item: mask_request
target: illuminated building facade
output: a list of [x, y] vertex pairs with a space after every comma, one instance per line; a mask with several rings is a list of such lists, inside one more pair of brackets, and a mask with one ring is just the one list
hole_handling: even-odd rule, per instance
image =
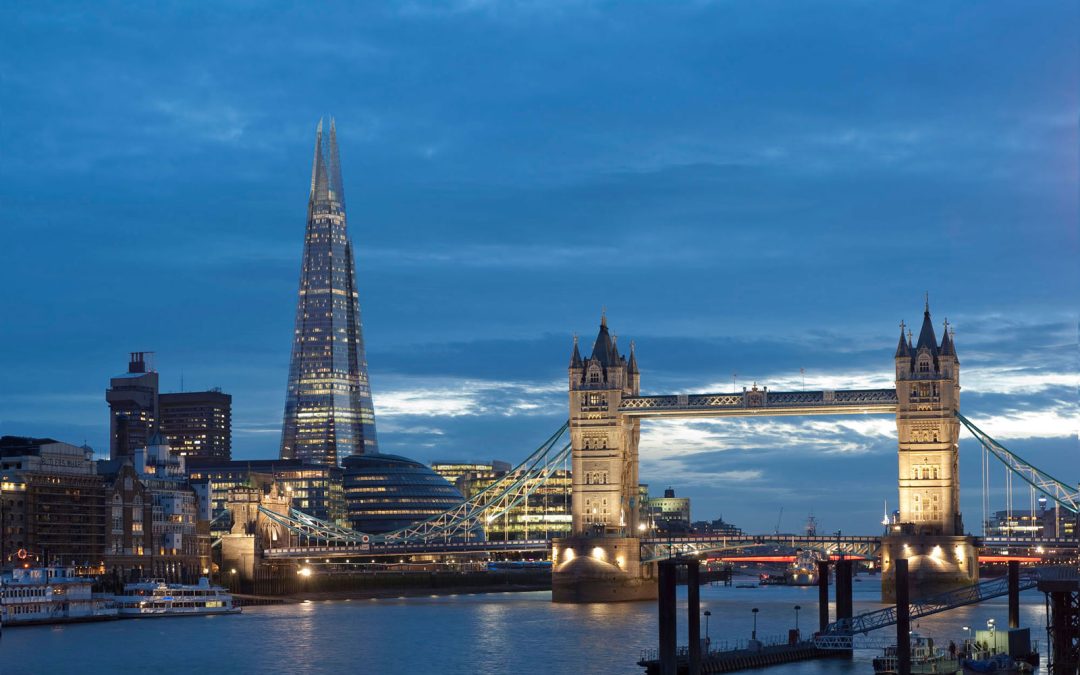
[[663, 533], [687, 533], [690, 529], [691, 518], [690, 507], [690, 498], [676, 497], [674, 489], [669, 488], [664, 491], [664, 497], [650, 498], [648, 502], [651, 522], [656, 531]]
[[[572, 476], [570, 470], [560, 469], [554, 471], [546, 481], [536, 478], [526, 480], [525, 491], [532, 491], [528, 498], [507, 510], [504, 514], [485, 524], [484, 528], [486, 540], [499, 541], [523, 539], [546, 539], [569, 536], [572, 524]], [[508, 472], [504, 471], [480, 471], [463, 474], [459, 479], [457, 485], [463, 496], [467, 499], [489, 486]]]
[[330, 120], [329, 138], [324, 140], [321, 120], [317, 131], [297, 310], [280, 450], [281, 459], [299, 459], [306, 463], [336, 465], [349, 455], [378, 452], [374, 416], [364, 345], [353, 249], [347, 233], [345, 200], [334, 121]]
[[104, 481], [96, 470], [92, 449], [59, 442], [52, 439], [5, 436], [0, 439], [0, 495], [3, 517], [3, 536], [0, 540], [0, 564], [14, 564], [18, 559], [42, 564], [51, 563], [76, 566], [82, 574], [100, 571], [105, 545]]
[[200, 392], [163, 393], [159, 395], [160, 428], [167, 440], [172, 452], [187, 457], [211, 457], [227, 460], [231, 458], [231, 395], [216, 389]]
[[347, 525], [343, 483], [343, 470], [339, 467], [304, 463], [299, 460], [244, 460], [222, 461], [211, 458], [189, 458], [187, 462], [188, 477], [192, 484], [207, 486], [214, 532], [228, 531], [232, 524], [222, 515], [226, 513], [229, 490], [236, 487], [254, 487], [266, 492], [275, 484], [282, 494], [290, 499], [292, 507], [319, 519], [331, 521], [343, 526]]
[[463, 500], [462, 494], [444, 478], [425, 465], [401, 456], [385, 454], [366, 454], [347, 457], [344, 461], [344, 484], [349, 524], [352, 529], [369, 534], [380, 534], [398, 530], [459, 505]]
[[110, 458], [117, 459], [131, 456], [136, 448], [145, 447], [155, 432], [159, 417], [159, 376], [147, 362], [148, 352], [131, 352], [127, 372], [112, 378], [106, 393], [106, 400], [110, 409]]
[[485, 462], [454, 462], [438, 461], [432, 463], [431, 469], [451, 483], [457, 485], [458, 480], [463, 476], [471, 474], [480, 474], [496, 472], [508, 473], [512, 468], [509, 463], [500, 461]]

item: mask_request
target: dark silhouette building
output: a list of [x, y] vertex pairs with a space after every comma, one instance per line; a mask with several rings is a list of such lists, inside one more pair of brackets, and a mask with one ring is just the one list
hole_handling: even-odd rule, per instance
[[231, 410], [232, 396], [217, 389], [208, 391], [159, 394], [160, 429], [167, 440], [172, 452], [187, 457], [209, 457], [226, 460], [231, 459]]
[[328, 140], [324, 138], [321, 120], [317, 129], [303, 256], [280, 453], [281, 459], [298, 459], [308, 463], [335, 465], [343, 458], [355, 454], [378, 452], [374, 417], [363, 338], [353, 250], [346, 227], [346, 211], [335, 125], [331, 118]]
[[127, 372], [111, 378], [110, 386], [106, 391], [106, 400], [110, 409], [110, 459], [130, 458], [136, 448], [145, 447], [157, 429], [158, 420], [159, 392], [158, 373], [148, 366], [146, 358], [149, 352], [131, 352]]

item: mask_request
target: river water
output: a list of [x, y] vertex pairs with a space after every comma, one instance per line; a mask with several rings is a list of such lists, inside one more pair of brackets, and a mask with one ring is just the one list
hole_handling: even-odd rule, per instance
[[[583, 605], [552, 605], [548, 591], [319, 602], [248, 608], [239, 616], [127, 620], [102, 623], [4, 629], [0, 647], [0, 674], [11, 675], [26, 673], [247, 673], [428, 673], [615, 674], [644, 672], [635, 665], [643, 649], [657, 647], [656, 602]], [[750, 589], [706, 585], [702, 590], [702, 610], [710, 609], [709, 633], [714, 644], [751, 637], [753, 607], [758, 607], [758, 638], [784, 634], [795, 625], [794, 605], [801, 605], [800, 628], [814, 630], [817, 622], [816, 588], [772, 586]], [[919, 631], [945, 645], [964, 636], [963, 626], [982, 627], [993, 617], [999, 627], [1007, 625], [1007, 604], [1004, 598], [919, 620]], [[854, 659], [795, 663], [755, 672], [773, 674], [873, 673], [870, 662], [879, 650], [857, 650]], [[1043, 595], [1029, 590], [1021, 595], [1021, 621], [1039, 641], [1045, 663], [1045, 611]], [[854, 585], [855, 613], [880, 608], [878, 580], [861, 577]], [[685, 644], [685, 587], [680, 587], [679, 644]], [[883, 639], [894, 636], [893, 627], [869, 634]]]

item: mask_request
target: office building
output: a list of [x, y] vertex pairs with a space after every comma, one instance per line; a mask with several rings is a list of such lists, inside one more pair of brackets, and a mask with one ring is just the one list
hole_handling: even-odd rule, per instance
[[333, 466], [349, 455], [378, 452], [373, 408], [364, 345], [353, 248], [347, 232], [345, 203], [335, 125], [331, 118], [328, 140], [324, 140], [321, 120], [317, 131], [294, 335], [283, 423], [280, 458]]
[[[499, 541], [523, 539], [546, 539], [569, 536], [572, 528], [572, 476], [569, 470], [559, 469], [552, 472], [546, 481], [533, 476], [522, 483], [521, 490], [529, 495], [499, 515], [484, 524], [485, 537], [491, 541]], [[508, 477], [501, 486], [506, 487], [516, 479], [506, 470], [469, 472], [461, 476], [457, 484], [464, 497], [468, 499], [488, 488], [501, 478]]]
[[344, 458], [344, 484], [349, 524], [352, 529], [369, 534], [381, 534], [398, 530], [457, 506], [463, 501], [462, 494], [445, 479], [423, 464], [397, 455], [381, 454], [364, 454]]
[[119, 459], [132, 456], [135, 449], [147, 445], [157, 428], [159, 404], [159, 381], [158, 374], [147, 361], [150, 352], [131, 352], [127, 373], [111, 377], [110, 386], [106, 391], [106, 400], [110, 409], [110, 458]]
[[684, 533], [689, 531], [691, 519], [690, 514], [690, 498], [675, 497], [675, 490], [670, 487], [664, 491], [664, 497], [650, 498], [649, 505], [653, 527], [660, 533]]
[[188, 458], [186, 462], [189, 479], [197, 491], [204, 491], [210, 503], [210, 518], [213, 532], [225, 532], [231, 527], [226, 506], [229, 489], [236, 487], [253, 487], [267, 493], [273, 484], [290, 500], [292, 507], [316, 518], [347, 526], [345, 499], [343, 488], [343, 470], [339, 467], [304, 463], [297, 459], [289, 460], [272, 459], [223, 461], [213, 458]]
[[231, 459], [231, 411], [232, 397], [218, 389], [196, 392], [164, 393], [159, 395], [160, 428], [173, 452], [186, 457], [210, 457], [226, 460]]

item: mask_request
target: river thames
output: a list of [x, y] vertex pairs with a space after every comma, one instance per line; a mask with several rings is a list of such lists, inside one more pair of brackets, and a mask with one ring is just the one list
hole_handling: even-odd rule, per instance
[[[552, 605], [549, 591], [317, 602], [248, 608], [239, 616], [127, 620], [102, 623], [5, 629], [0, 644], [0, 671], [5, 675], [48, 673], [154, 673], [158, 675], [195, 672], [390, 673], [429, 673], [620, 674], [644, 672], [635, 664], [643, 650], [657, 647], [656, 602], [584, 605]], [[708, 629], [714, 645], [751, 636], [753, 607], [758, 607], [758, 637], [782, 636], [795, 625], [795, 604], [803, 607], [798, 620], [803, 631], [817, 627], [816, 588], [774, 586], [749, 589], [705, 585], [702, 589], [702, 609], [712, 612]], [[1004, 598], [918, 620], [918, 630], [943, 644], [964, 638], [963, 626], [984, 627], [991, 617], [1000, 626], [1007, 626], [1007, 605]], [[872, 673], [870, 661], [879, 652], [875, 650], [857, 650], [854, 659], [797, 663], [754, 672], [773, 674]], [[1033, 590], [1022, 593], [1021, 623], [1031, 628], [1045, 660], [1045, 613], [1043, 596]], [[878, 579], [862, 576], [854, 585], [855, 613], [880, 608]], [[685, 586], [680, 588], [680, 644], [685, 644]], [[871, 633], [871, 637], [892, 638], [894, 628]]]

